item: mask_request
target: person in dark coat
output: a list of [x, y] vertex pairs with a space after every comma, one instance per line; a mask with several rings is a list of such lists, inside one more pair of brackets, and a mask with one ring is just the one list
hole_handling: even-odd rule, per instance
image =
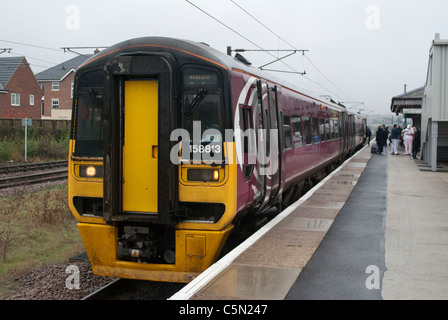
[[386, 145], [387, 141], [387, 136], [386, 132], [383, 127], [384, 126], [378, 126], [378, 129], [376, 133], [376, 141], [378, 145], [378, 154], [382, 154], [384, 145]]
[[368, 141], [368, 145], [370, 145], [370, 144], [372, 133], [369, 127], [366, 127], [366, 138]]
[[398, 129], [397, 124], [394, 124], [393, 128], [391, 132], [391, 139], [392, 143], [391, 152], [392, 155], [398, 155], [398, 147], [400, 139], [401, 131]]
[[420, 150], [421, 140], [421, 132], [418, 127], [417, 129], [414, 125], [414, 132], [413, 149], [413, 153], [412, 155], [415, 160], [417, 155], [417, 154]]

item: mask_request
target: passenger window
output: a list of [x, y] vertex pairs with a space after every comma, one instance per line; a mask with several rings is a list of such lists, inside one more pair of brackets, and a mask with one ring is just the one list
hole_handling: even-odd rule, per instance
[[325, 118], [325, 123], [326, 139], [327, 141], [331, 140], [330, 121], [328, 118], [326, 120]]
[[333, 117], [330, 121], [330, 122], [331, 137], [334, 141], [335, 137], [334, 122], [334, 121]]
[[249, 143], [252, 143], [251, 139], [250, 132], [246, 131], [249, 129], [253, 129], [253, 127], [251, 117], [251, 113], [252, 115], [251, 109], [245, 108], [240, 107], [240, 123], [244, 136], [244, 144], [243, 142], [244, 148], [244, 153], [247, 153], [249, 149]]
[[266, 134], [266, 156], [270, 156], [270, 125], [268, 109], [265, 109], [265, 114]]
[[325, 142], [325, 120], [321, 118], [320, 121], [319, 130], [320, 132], [321, 142]]
[[284, 115], [283, 117], [283, 121], [284, 139], [284, 148], [286, 149], [290, 149], [292, 148], [291, 133], [290, 116], [288, 115]]
[[255, 153], [255, 133], [253, 124], [252, 113], [252, 109], [240, 105], [240, 125], [242, 130], [243, 138], [243, 157], [244, 155], [243, 164], [243, 174], [246, 179], [251, 175], [253, 167], [256, 161], [254, 157]]
[[302, 121], [300, 116], [298, 116], [294, 115], [292, 120], [293, 126], [293, 136], [294, 148], [298, 148], [303, 146], [302, 124]]
[[312, 130], [311, 119], [309, 116], [305, 116], [303, 117], [304, 127], [305, 141], [306, 145], [311, 145], [312, 143]]
[[313, 119], [313, 140], [314, 144], [320, 143], [319, 142], [319, 123], [317, 118], [313, 118], [312, 121]]
[[334, 125], [335, 139], [338, 139], [339, 137], [339, 122], [338, 118], [334, 118]]

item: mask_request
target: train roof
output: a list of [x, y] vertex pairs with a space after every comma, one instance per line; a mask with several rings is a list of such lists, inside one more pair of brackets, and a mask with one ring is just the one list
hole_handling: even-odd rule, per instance
[[201, 59], [210, 64], [229, 70], [239, 70], [252, 75], [280, 85], [321, 103], [346, 112], [346, 107], [340, 104], [333, 102], [325, 101], [301, 88], [287, 82], [265, 71], [253, 67], [236, 58], [230, 56], [204, 43], [196, 42], [188, 40], [162, 37], [142, 37], [124, 41], [114, 45], [100, 52], [93, 56], [81, 65], [77, 70], [81, 70], [86, 67], [99, 66], [103, 65], [116, 54], [136, 52], [161, 52], [176, 53], [177, 57], [181, 56], [185, 59]]

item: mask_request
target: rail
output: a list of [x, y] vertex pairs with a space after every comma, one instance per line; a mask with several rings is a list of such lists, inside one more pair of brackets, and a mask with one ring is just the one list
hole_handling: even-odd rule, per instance
[[68, 161], [55, 161], [57, 162], [39, 163], [4, 167], [0, 168], [0, 189], [4, 189], [17, 187], [25, 185], [31, 185], [41, 183], [63, 180], [68, 178]]

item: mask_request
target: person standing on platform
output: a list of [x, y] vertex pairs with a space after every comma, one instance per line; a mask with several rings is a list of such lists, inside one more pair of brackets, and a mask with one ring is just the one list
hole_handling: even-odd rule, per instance
[[394, 124], [393, 128], [391, 132], [391, 143], [392, 141], [391, 154], [394, 155], [398, 155], [398, 147], [400, 139], [401, 132], [397, 125], [398, 124]]
[[381, 125], [377, 127], [379, 128], [378, 129], [376, 133], [376, 141], [378, 145], [378, 154], [382, 154], [384, 145], [387, 143], [387, 137], [386, 132]]
[[413, 144], [412, 146], [413, 150], [412, 155], [415, 160], [417, 156], [417, 154], [420, 150], [421, 140], [421, 131], [417, 128], [415, 126], [413, 127], [414, 131], [414, 135]]
[[389, 131], [388, 126], [387, 128], [385, 124], [383, 124], [383, 130], [385, 131], [386, 139], [385, 145], [387, 145], [389, 141]]
[[413, 139], [414, 131], [411, 126], [412, 125], [408, 125], [406, 129], [403, 132], [403, 138], [405, 146], [405, 155], [412, 155], [412, 143]]
[[372, 133], [369, 127], [366, 127], [366, 137], [368, 141], [368, 145], [370, 145], [370, 144]]

